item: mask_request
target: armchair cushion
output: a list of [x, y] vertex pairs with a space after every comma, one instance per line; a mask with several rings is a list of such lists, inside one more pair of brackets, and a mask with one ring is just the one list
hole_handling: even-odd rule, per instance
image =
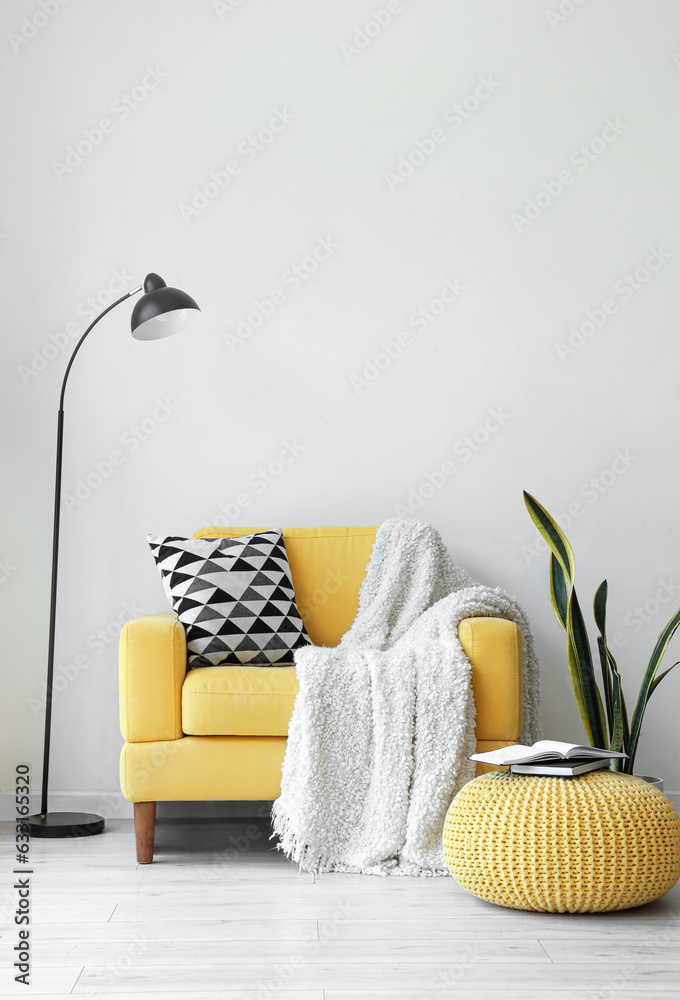
[[187, 675], [182, 688], [182, 729], [187, 736], [286, 736], [298, 688], [295, 666], [272, 667], [220, 666], [191, 671]]
[[172, 536], [149, 535], [148, 539], [168, 597], [181, 622], [186, 628], [190, 667], [207, 667], [225, 664], [275, 665], [292, 663], [292, 651], [310, 642], [296, 604], [288, 560], [281, 530], [271, 530], [236, 538], [190, 539]]

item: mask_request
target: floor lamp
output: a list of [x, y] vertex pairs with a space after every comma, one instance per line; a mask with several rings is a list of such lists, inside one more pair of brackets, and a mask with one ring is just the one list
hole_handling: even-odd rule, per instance
[[198, 319], [200, 312], [196, 302], [185, 292], [168, 286], [159, 275], [150, 272], [142, 283], [104, 309], [87, 329], [77, 343], [67, 365], [62, 385], [58, 415], [51, 588], [44, 749], [42, 777], [42, 793], [40, 813], [30, 816], [25, 820], [31, 837], [56, 838], [83, 836], [101, 833], [104, 829], [104, 819], [96, 814], [67, 812], [48, 812], [48, 790], [56, 615], [63, 435], [65, 388], [74, 359], [85, 339], [99, 320], [118, 305], [143, 290], [143, 296], [136, 304], [131, 317], [131, 331], [134, 338], [145, 341], [166, 338], [185, 329]]

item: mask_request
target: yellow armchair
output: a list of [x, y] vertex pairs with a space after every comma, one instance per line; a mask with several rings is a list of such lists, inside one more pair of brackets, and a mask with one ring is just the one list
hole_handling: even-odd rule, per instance
[[[187, 672], [185, 629], [172, 613], [137, 617], [125, 626], [120, 636], [120, 720], [124, 744], [121, 756], [121, 789], [134, 806], [138, 862], [152, 862], [156, 802], [180, 800], [273, 800], [278, 797], [289, 720], [298, 688], [294, 667], [209, 667]], [[355, 616], [360, 587], [375, 539], [376, 527], [283, 528], [298, 608], [313, 644], [336, 646]], [[522, 725], [522, 652], [520, 631], [514, 623], [502, 619], [476, 618], [460, 622], [459, 639], [471, 663], [476, 715], [477, 750], [488, 750], [517, 741]], [[234, 537], [265, 529], [208, 527], [196, 532], [194, 538]]]

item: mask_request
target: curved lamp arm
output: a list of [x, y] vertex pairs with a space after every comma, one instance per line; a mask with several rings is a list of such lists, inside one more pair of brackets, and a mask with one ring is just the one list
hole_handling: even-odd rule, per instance
[[62, 466], [63, 430], [64, 413], [63, 408], [66, 385], [73, 362], [82, 344], [95, 325], [109, 312], [128, 298], [143, 290], [144, 286], [140, 285], [112, 303], [99, 314], [82, 335], [75, 347], [69, 360], [62, 383], [58, 413], [53, 536], [48, 661], [46, 696], [46, 709], [40, 816], [46, 817], [48, 806], [48, 788], [53, 685], [54, 657], [56, 626], [57, 589]]
[[109, 312], [128, 298], [143, 290], [144, 285], [139, 285], [111, 304], [102, 311], [89, 326], [80, 338], [73, 351], [65, 371], [61, 389], [59, 409], [63, 411], [64, 396], [66, 385], [71, 368], [76, 355], [85, 339], [97, 323]]

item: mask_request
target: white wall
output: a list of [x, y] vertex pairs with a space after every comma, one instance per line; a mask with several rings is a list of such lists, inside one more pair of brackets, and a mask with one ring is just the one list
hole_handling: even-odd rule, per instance
[[[575, 741], [583, 736], [566, 674], [564, 641], [549, 607], [546, 555], [530, 554], [537, 536], [522, 504], [525, 487], [555, 512], [580, 511], [569, 527], [583, 605], [606, 574], [611, 590], [610, 618], [630, 701], [660, 628], [680, 602], [677, 517], [678, 330], [680, 21], [675, 0], [552, 0], [548, 2], [433, 0], [392, 4], [392, 19], [377, 35], [373, 18], [387, 3], [242, 0], [78, 2], [8, 0], [2, 6], [3, 171], [0, 222], [3, 277], [5, 481], [0, 552], [4, 614], [2, 791], [11, 786], [16, 761], [29, 760], [39, 784], [49, 587], [55, 415], [65, 360], [65, 329], [85, 329], [88, 296], [107, 301], [107, 285], [120, 271], [125, 291], [152, 269], [195, 296], [204, 311], [202, 324], [181, 338], [143, 345], [129, 337], [129, 305], [122, 305], [99, 325], [79, 356], [68, 388], [64, 485], [66, 495], [115, 449], [123, 461], [102, 484], [63, 516], [58, 663], [83, 665], [55, 702], [52, 785], [56, 792], [103, 792], [118, 788], [117, 624], [138, 611], [165, 610], [165, 599], [144, 539], [148, 531], [187, 533], [214, 519], [241, 493], [251, 502], [232, 519], [241, 524], [372, 524], [393, 515], [448, 458], [458, 469], [416, 513], [438, 526], [456, 559], [480, 579], [516, 594], [532, 618], [542, 657], [545, 731]], [[679, 675], [666, 680], [650, 705], [638, 764], [677, 790]], [[192, 215], [182, 208], [231, 160], [240, 168], [227, 187]], [[240, 319], [279, 290], [286, 298], [249, 338], [234, 342]], [[260, 489], [257, 470], [274, 460], [287, 441], [304, 449], [280, 477]], [[352, 379], [404, 330], [402, 352], [373, 382]], [[112, 126], [80, 164], [65, 170], [67, 152], [106, 118]], [[432, 154], [403, 181], [389, 175], [437, 128]], [[296, 289], [290, 273], [321, 241], [333, 248]], [[599, 323], [566, 358], [557, 351], [591, 310]], [[413, 315], [447, 288], [451, 301], [433, 323], [416, 323]], [[487, 442], [472, 454], [463, 443], [492, 412], [501, 413]], [[259, 151], [247, 143], [278, 114], [279, 133]], [[153, 432], [134, 448], [129, 430], [146, 420]], [[158, 399], [170, 401], [167, 420], [153, 424]], [[145, 98], [125, 113], [122, 94]], [[532, 222], [519, 218], [538, 197]], [[454, 109], [468, 97], [464, 119]]]

